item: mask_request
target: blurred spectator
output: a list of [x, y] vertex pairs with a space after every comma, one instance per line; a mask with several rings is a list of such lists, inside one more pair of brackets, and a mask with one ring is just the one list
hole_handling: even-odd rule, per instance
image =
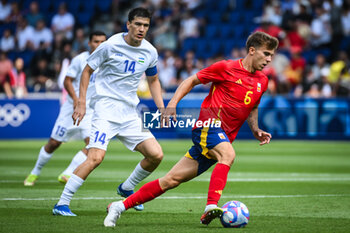
[[65, 3], [63, 1], [59, 6], [58, 13], [53, 16], [51, 26], [53, 32], [54, 32], [56, 39], [60, 41], [65, 38], [68, 39], [72, 39], [73, 37], [73, 30], [75, 22], [73, 15], [67, 11], [67, 7]]
[[176, 71], [174, 66], [175, 60], [173, 54], [170, 50], [166, 50], [164, 53], [164, 57], [159, 59], [158, 66], [159, 74], [159, 78], [163, 88], [166, 89], [173, 87], [177, 85], [176, 78]]
[[176, 83], [177, 85], [181, 83], [182, 79], [181, 81], [181, 74], [183, 67], [184, 63], [182, 58], [178, 56], [175, 56], [174, 66], [176, 71]]
[[35, 35], [33, 38], [34, 49], [42, 49], [50, 51], [51, 49], [53, 39], [53, 35], [51, 31], [47, 26], [46, 28], [45, 22], [43, 19], [39, 19], [41, 20], [38, 20], [36, 25], [35, 32], [34, 30]]
[[331, 41], [331, 34], [329, 22], [329, 16], [321, 6], [319, 6], [315, 9], [316, 17], [312, 20], [311, 25], [311, 45], [316, 48], [328, 46]]
[[348, 4], [344, 4], [344, 6], [342, 10], [342, 14], [341, 18], [343, 30], [343, 34], [346, 36], [350, 36], [350, 3]]
[[[301, 89], [302, 87], [302, 93], [305, 94], [305, 92], [308, 96], [316, 98], [323, 96], [328, 97], [331, 95], [331, 91], [327, 91], [327, 89], [323, 87], [326, 85], [330, 86], [327, 84], [329, 83], [325, 83], [324, 76], [327, 76], [329, 72], [329, 64], [327, 64], [325, 56], [322, 54], [318, 54], [315, 59], [315, 64], [311, 66], [309, 70], [303, 80], [300, 86]], [[330, 89], [329, 87], [328, 90]]]
[[347, 96], [349, 95], [350, 87], [350, 61], [347, 54], [343, 51], [341, 51], [338, 56], [338, 60], [332, 63], [330, 67], [330, 70], [328, 78], [329, 83], [333, 86], [335, 95], [340, 96]]
[[88, 38], [85, 37], [85, 34], [83, 29], [81, 28], [77, 28], [75, 32], [75, 37], [72, 44], [72, 52], [73, 52], [72, 56], [75, 56], [80, 53], [84, 51], [87, 51], [89, 47], [88, 46]]
[[278, 94], [277, 93], [277, 75], [275, 70], [271, 63], [269, 63], [262, 71], [268, 78], [269, 79], [268, 88], [268, 93], [272, 95]]
[[55, 62], [55, 71], [56, 75], [58, 72], [57, 86], [58, 84], [59, 89], [64, 89], [64, 81], [68, 68], [69, 65], [72, 58], [71, 53], [72, 55], [72, 44], [69, 42], [71, 41], [65, 41], [63, 44], [61, 51], [60, 56]]
[[32, 76], [33, 79], [31, 80], [33, 84], [34, 90], [36, 92], [42, 91], [46, 91], [46, 89], [49, 89], [52, 85], [53, 80], [54, 76], [54, 71], [50, 68], [46, 59], [44, 58], [40, 58], [33, 69]]
[[306, 45], [307, 43], [305, 39], [301, 37], [298, 31], [298, 22], [294, 20], [290, 22], [290, 28], [291, 29], [287, 30], [286, 35], [285, 44], [289, 49], [293, 47], [299, 47], [303, 49]]
[[192, 61], [194, 60], [189, 59], [185, 60], [185, 62], [184, 67], [180, 74], [181, 81], [182, 81], [195, 74], [199, 71], [195, 66], [194, 62]]
[[331, 7], [329, 12], [330, 16], [331, 36], [331, 53], [330, 57], [333, 58], [337, 56], [343, 36], [343, 30], [341, 16], [342, 11], [341, 8], [334, 3], [334, 0], [329, 0]]
[[12, 36], [11, 31], [10, 29], [6, 29], [4, 32], [2, 37], [0, 41], [0, 50], [7, 52], [15, 49], [15, 39], [13, 35]]
[[303, 74], [306, 67], [306, 60], [301, 56], [302, 48], [300, 47], [291, 47], [291, 58], [290, 65], [287, 69], [286, 72], [286, 76], [288, 80], [292, 87], [294, 87], [300, 83], [302, 79]]
[[[271, 79], [269, 83], [269, 85], [273, 85], [274, 86], [269, 88], [276, 88], [276, 92], [279, 93], [283, 94], [288, 93], [289, 89], [289, 84], [286, 75], [286, 71], [287, 69], [290, 65], [290, 61], [286, 55], [277, 51], [274, 56], [274, 59], [272, 59], [271, 65], [274, 69], [276, 77], [276, 79]], [[270, 82], [274, 82], [275, 83], [270, 83]]]
[[28, 22], [28, 24], [32, 26], [32, 27], [36, 27], [39, 20], [44, 20], [44, 16], [40, 13], [39, 8], [38, 2], [37, 1], [33, 1], [32, 3], [31, 1], [29, 8], [29, 12], [26, 16], [26, 18]]
[[11, 89], [10, 82], [9, 74], [12, 68], [12, 64], [11, 60], [8, 59], [6, 53], [2, 51], [0, 51], [0, 92], [4, 92], [8, 98], [12, 98], [13, 97], [13, 93]]
[[236, 47], [235, 47], [233, 48], [232, 48], [229, 59], [236, 60], [240, 58], [242, 58], [240, 51], [240, 49]]
[[8, 2], [7, 0], [1, 0], [0, 3], [0, 23], [3, 23], [8, 17], [11, 13], [11, 6]]
[[310, 10], [310, 5], [309, 1], [305, 0], [300, 0], [302, 1], [296, 1], [296, 5], [294, 6], [298, 6], [299, 9], [296, 12], [295, 8], [294, 15], [295, 15], [294, 20], [302, 23], [309, 24], [311, 23], [313, 17], [312, 16]]
[[286, 35], [285, 31], [281, 28], [277, 26], [272, 24], [268, 19], [262, 18], [261, 24], [262, 25], [255, 30], [256, 31], [261, 31], [266, 33], [279, 39], [279, 48], [283, 48], [285, 46], [285, 42], [284, 41], [286, 37]]
[[181, 25], [179, 37], [181, 41], [187, 38], [197, 38], [199, 35], [199, 23], [198, 19], [195, 18], [190, 11], [186, 11], [184, 15], [184, 17], [181, 21], [180, 25]]
[[25, 18], [21, 18], [21, 19], [18, 24], [16, 36], [17, 41], [18, 45], [18, 49], [22, 51], [28, 49], [34, 49], [35, 47], [33, 41], [34, 36], [35, 38], [34, 29], [32, 26], [28, 25], [27, 21]]
[[173, 29], [171, 25], [170, 17], [165, 18], [161, 17], [157, 17], [155, 25], [156, 23], [155, 30], [151, 33], [155, 36], [154, 37], [153, 43], [156, 48], [160, 50], [166, 49], [175, 50], [177, 45], [177, 39]]
[[201, 0], [182, 0], [182, 1], [189, 10], [193, 10], [200, 6], [201, 2]]
[[10, 82], [11, 86], [12, 89], [15, 94], [16, 98], [19, 98], [26, 97], [28, 93], [27, 91], [26, 82], [26, 76], [23, 70], [24, 64], [24, 62], [22, 58], [17, 58], [14, 63], [14, 67], [12, 69], [9, 74], [10, 78]]
[[19, 7], [19, 3], [17, 2], [12, 2], [11, 5], [11, 12], [9, 16], [8, 16], [6, 21], [9, 23], [18, 23], [21, 19], [23, 17]]
[[262, 17], [265, 21], [268, 21], [275, 25], [280, 26], [281, 26], [282, 20], [282, 12], [280, 2], [276, 0], [272, 0], [274, 1], [267, 1], [265, 2], [264, 11]]

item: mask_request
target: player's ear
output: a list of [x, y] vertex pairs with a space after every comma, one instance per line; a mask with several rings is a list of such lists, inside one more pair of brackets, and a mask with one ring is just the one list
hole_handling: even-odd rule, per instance
[[127, 21], [126, 25], [129, 32], [129, 29], [131, 22]]
[[252, 45], [249, 49], [249, 54], [252, 55], [254, 54], [256, 50], [254, 46], [253, 48]]

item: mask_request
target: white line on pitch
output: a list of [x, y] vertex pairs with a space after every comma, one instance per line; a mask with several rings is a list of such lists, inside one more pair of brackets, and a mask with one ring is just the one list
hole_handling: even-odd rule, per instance
[[[350, 181], [350, 177], [341, 177], [343, 178], [331, 177], [328, 178], [324, 177], [320, 177], [318, 178], [230, 178], [226, 180], [229, 182], [314, 182], [335, 181]], [[105, 183], [112, 182], [118, 182], [123, 180], [119, 180], [115, 179], [117, 180], [90, 180], [90, 182], [100, 182], [98, 183], [105, 182]], [[23, 181], [21, 180], [0, 180], [0, 183], [23, 183]], [[211, 179], [209, 178], [197, 178], [193, 180], [195, 181], [200, 182], [207, 182]], [[46, 183], [58, 183], [58, 181], [56, 180], [43, 180], [39, 182]]]
[[[349, 197], [350, 195], [350, 194], [309, 194], [311, 195], [305, 194], [307, 195], [224, 195], [220, 198], [239, 198], [254, 199], [275, 198], [292, 198], [323, 197]], [[0, 200], [5, 201], [43, 201], [56, 200], [60, 199], [58, 197], [54, 198], [48, 198], [3, 198]], [[157, 198], [158, 199], [204, 199], [208, 197], [206, 196], [162, 196]], [[119, 197], [81, 197], [77, 198], [74, 198], [74, 200], [113, 200], [122, 199]]]

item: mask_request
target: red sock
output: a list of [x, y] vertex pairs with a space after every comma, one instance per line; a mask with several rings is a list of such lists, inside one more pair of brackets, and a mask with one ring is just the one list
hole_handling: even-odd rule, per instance
[[208, 194], [207, 201], [207, 205], [212, 204], [213, 204], [217, 205], [227, 181], [227, 177], [230, 167], [230, 166], [220, 163], [218, 163], [215, 167], [212, 173], [210, 181]]
[[164, 193], [159, 184], [159, 179], [158, 179], [156, 180], [155, 180], [145, 184], [136, 192], [123, 201], [126, 210], [133, 207], [137, 205], [139, 205], [154, 199]]

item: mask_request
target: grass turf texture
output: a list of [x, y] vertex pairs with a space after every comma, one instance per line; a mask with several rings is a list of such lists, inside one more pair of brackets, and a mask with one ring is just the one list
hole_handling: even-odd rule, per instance
[[[199, 220], [204, 210], [211, 169], [197, 178], [174, 189], [169, 191], [159, 198], [146, 204], [143, 213], [131, 209], [123, 214], [114, 229], [104, 228], [103, 223], [106, 207], [111, 201], [120, 199], [115, 192], [119, 183], [126, 179], [141, 158], [140, 154], [130, 152], [118, 142], [114, 141], [110, 143], [104, 162], [94, 171], [76, 194], [71, 204], [71, 209], [79, 217], [68, 217], [52, 216], [52, 208], [57, 201], [64, 187], [58, 183], [57, 177], [69, 163], [74, 154], [83, 146], [83, 142], [70, 142], [61, 146], [56, 152], [50, 162], [45, 166], [39, 179], [34, 187], [23, 187], [23, 181], [34, 165], [40, 148], [47, 141], [0, 141], [0, 219], [0, 232], [155, 232], [294, 232], [350, 232], [350, 142], [282, 141], [272, 141], [270, 145], [260, 147], [256, 141], [238, 141], [233, 144], [237, 155], [234, 164], [230, 171], [227, 184], [219, 204], [221, 205], [230, 200], [240, 200], [248, 206], [252, 218], [245, 229], [224, 229], [218, 220], [214, 220], [209, 226], [200, 225]], [[186, 151], [191, 145], [190, 140], [161, 141], [165, 156], [160, 166], [146, 181], [151, 181], [165, 174]]]

